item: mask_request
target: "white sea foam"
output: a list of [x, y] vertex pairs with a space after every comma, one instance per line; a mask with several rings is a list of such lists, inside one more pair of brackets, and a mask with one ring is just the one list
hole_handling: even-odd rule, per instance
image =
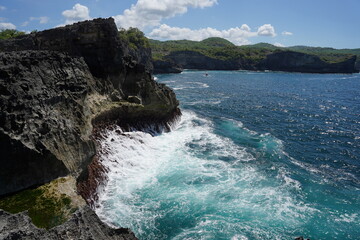
[[[247, 227], [256, 230], [257, 219], [262, 219], [269, 222], [282, 222], [295, 227], [315, 211], [309, 206], [292, 198], [291, 190], [301, 191], [301, 185], [297, 180], [293, 179], [285, 169], [280, 169], [274, 165], [273, 171], [278, 171], [279, 182], [270, 181], [264, 173], [259, 171], [256, 165], [256, 158], [244, 147], [237, 145], [229, 138], [223, 137], [214, 133], [213, 124], [210, 120], [204, 119], [189, 111], [183, 111], [183, 115], [179, 123], [173, 127], [173, 131], [155, 137], [143, 132], [129, 132], [121, 133], [110, 130], [102, 144], [102, 148], [106, 150], [101, 160], [109, 170], [109, 181], [104, 191], [100, 194], [99, 205], [96, 211], [101, 218], [110, 224], [134, 229], [138, 236], [150, 239], [167, 239], [166, 234], [158, 221], [172, 221], [181, 215], [185, 219], [190, 218], [195, 225], [186, 229], [173, 239], [185, 239], [190, 236], [202, 238], [210, 237], [222, 228], [228, 228], [228, 232], [237, 232], [241, 228]], [[265, 141], [263, 146], [282, 149], [282, 142], [266, 134], [261, 134], [252, 133]], [[240, 225], [236, 223], [241, 219], [246, 219], [246, 225]], [[234, 239], [245, 239], [240, 235], [234, 235]], [[208, 225], [211, 225], [214, 231], [207, 232]], [[259, 236], [274, 237], [261, 232]], [[243, 128], [242, 122], [238, 122], [237, 127]]]

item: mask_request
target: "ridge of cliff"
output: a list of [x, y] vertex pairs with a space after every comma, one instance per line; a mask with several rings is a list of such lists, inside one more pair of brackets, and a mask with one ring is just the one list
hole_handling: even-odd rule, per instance
[[114, 20], [110, 18], [92, 20], [0, 41], [0, 141], [1, 163], [0, 174], [0, 196], [10, 195], [18, 191], [47, 183], [59, 177], [70, 175], [77, 179], [79, 192], [89, 204], [98, 187], [105, 179], [106, 172], [96, 160], [96, 155], [99, 150], [96, 141], [96, 132], [109, 125], [116, 124], [126, 127], [144, 124], [152, 124], [164, 126], [173, 121], [181, 114], [175, 94], [170, 88], [155, 81], [152, 76], [151, 49], [139, 45], [135, 50], [120, 39]]
[[225, 39], [217, 38], [213, 39], [211, 38], [199, 42], [195, 41], [182, 40], [178, 41], [171, 40], [162, 42], [154, 40], [150, 40], [150, 44], [152, 48], [154, 69], [154, 73], [175, 73], [180, 69], [219, 70], [250, 70], [261, 71], [265, 70], [313, 73], [354, 73], [359, 72], [359, 68], [357, 60], [357, 49], [345, 51], [333, 49], [327, 51], [323, 49], [313, 48], [306, 48], [306, 51], [296, 47], [283, 48], [263, 43], [245, 46], [237, 46], [228, 43], [224, 43]]

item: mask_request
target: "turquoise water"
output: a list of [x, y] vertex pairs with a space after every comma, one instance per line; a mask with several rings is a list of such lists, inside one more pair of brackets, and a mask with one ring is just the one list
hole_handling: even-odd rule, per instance
[[140, 239], [293, 239], [299, 236], [314, 239], [360, 239], [360, 75], [332, 75], [214, 71], [206, 77], [203, 71], [186, 71], [181, 74], [158, 75], [158, 81], [166, 84], [174, 89], [180, 102], [183, 115], [180, 121], [172, 126], [173, 131], [154, 136], [141, 132], [130, 132], [119, 134], [110, 130], [102, 144], [108, 153], [101, 158], [109, 170], [109, 181], [102, 191], [97, 212], [102, 219], [111, 225], [131, 228]]

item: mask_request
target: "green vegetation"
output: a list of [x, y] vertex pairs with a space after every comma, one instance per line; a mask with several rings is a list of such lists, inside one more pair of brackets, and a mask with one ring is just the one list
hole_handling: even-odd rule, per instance
[[266, 48], [252, 48], [237, 46], [226, 40], [221, 38], [209, 38], [202, 41], [178, 40], [167, 41], [163, 42], [155, 40], [150, 40], [150, 45], [152, 49], [153, 57], [154, 60], [160, 60], [172, 52], [183, 51], [192, 51], [197, 52], [209, 57], [222, 60], [235, 60], [239, 58], [245, 59], [249, 61], [258, 61], [266, 57], [267, 54], [271, 52], [271, 50]]
[[145, 37], [143, 32], [136, 28], [129, 28], [128, 30], [124, 29], [120, 29], [119, 32], [119, 36], [122, 41], [128, 44], [130, 48], [135, 49], [144, 48], [148, 48], [150, 47], [148, 39]]
[[12, 38], [23, 35], [26, 33], [24, 32], [19, 31], [15, 30], [7, 29], [5, 30], [1, 30], [0, 33], [0, 40]]
[[332, 63], [341, 61], [345, 60], [354, 55], [357, 55], [357, 61], [359, 61], [360, 59], [360, 48], [356, 49], [342, 49], [326, 48], [316, 47], [298, 46], [288, 47], [289, 50], [306, 53], [309, 54], [313, 54], [318, 56], [325, 61]]
[[292, 51], [315, 55], [319, 56], [324, 61], [331, 63], [340, 62], [346, 60], [356, 54], [360, 60], [360, 49], [341, 49], [323, 48], [303, 47], [299, 46], [295, 47], [279, 47], [266, 43], [260, 43], [252, 45], [236, 46], [227, 40], [220, 38], [209, 38], [202, 41], [178, 40], [172, 40], [163, 42], [155, 40], [149, 40], [153, 55], [153, 60], [163, 60], [165, 56], [173, 52], [184, 51], [190, 51], [197, 52], [209, 57], [222, 60], [235, 60], [240, 58], [245, 60], [248, 62], [256, 63], [265, 58], [267, 54], [284, 51]]
[[[52, 188], [51, 184], [48, 184], [35, 189], [25, 190], [10, 196], [0, 199], [0, 208], [11, 213], [17, 213], [22, 212], [27, 210], [29, 216], [32, 220], [35, 226], [48, 229], [61, 224], [65, 222], [69, 218], [67, 217], [77, 209], [72, 206], [72, 201], [67, 195], [63, 194], [55, 193], [54, 189]], [[62, 181], [61, 179], [58, 181]]]

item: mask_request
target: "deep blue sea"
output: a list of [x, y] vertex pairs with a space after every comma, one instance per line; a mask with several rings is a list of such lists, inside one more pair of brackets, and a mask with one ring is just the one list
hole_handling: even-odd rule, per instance
[[156, 80], [174, 89], [181, 104], [182, 116], [180, 121], [172, 126], [172, 131], [155, 136], [141, 132], [127, 132], [122, 135], [110, 130], [102, 144], [108, 153], [102, 159], [109, 170], [109, 181], [102, 191], [97, 212], [100, 217], [111, 225], [131, 228], [140, 239], [227, 239], [231, 240], [262, 239], [293, 239], [301, 235], [312, 240], [327, 239], [360, 239], [360, 74], [347, 75], [333, 74], [310, 74], [234, 71], [210, 71], [206, 77], [203, 71], [186, 71], [181, 74], [158, 75]]

